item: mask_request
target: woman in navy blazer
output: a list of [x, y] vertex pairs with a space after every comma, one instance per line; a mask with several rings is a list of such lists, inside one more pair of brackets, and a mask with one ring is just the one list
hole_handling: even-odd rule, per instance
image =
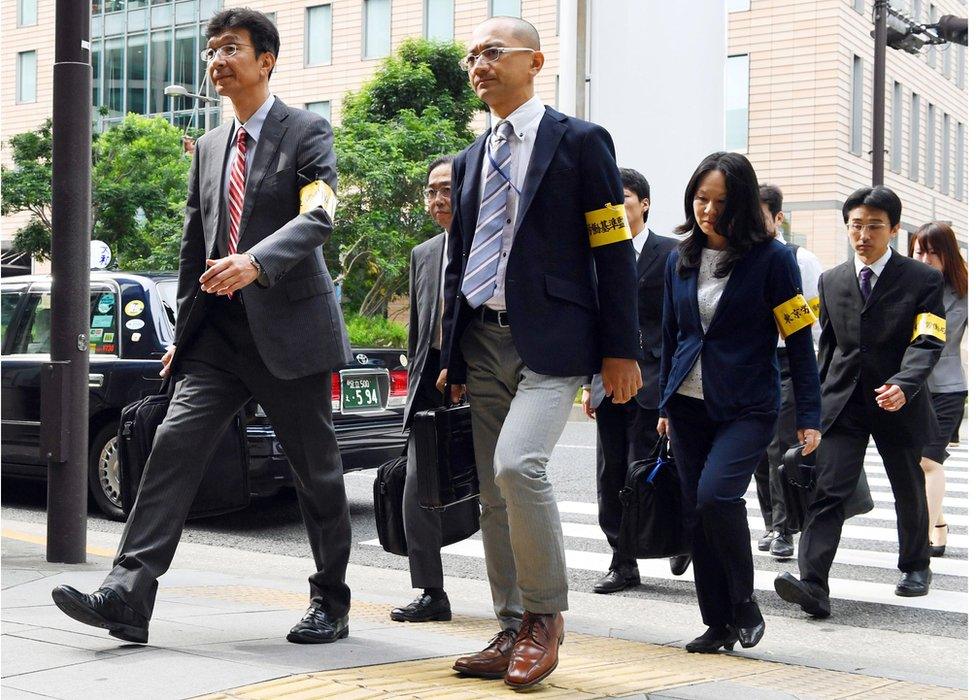
[[777, 333], [784, 335], [796, 393], [798, 439], [809, 454], [820, 441], [820, 390], [811, 332], [814, 317], [803, 296], [799, 269], [790, 249], [768, 236], [761, 212], [757, 177], [749, 161], [741, 154], [718, 152], [703, 159], [684, 192], [687, 221], [676, 231], [690, 234], [668, 257], [665, 285], [659, 433], [669, 433], [682, 485], [686, 529], [691, 543], [696, 589], [706, 632], [685, 646], [689, 652], [714, 652], [740, 642], [744, 648], [757, 645], [766, 627], [753, 595], [753, 561], [744, 494], [759, 459], [772, 438], [780, 402]]

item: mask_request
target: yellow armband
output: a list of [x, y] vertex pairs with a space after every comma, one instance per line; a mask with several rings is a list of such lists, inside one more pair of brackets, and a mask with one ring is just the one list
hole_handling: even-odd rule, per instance
[[331, 187], [325, 182], [320, 180], [316, 180], [305, 186], [300, 191], [300, 213], [304, 214], [318, 207], [322, 207], [329, 215], [330, 219], [334, 219], [335, 212], [337, 204], [337, 198]]
[[915, 317], [911, 342], [921, 335], [928, 335], [936, 338], [944, 342], [946, 341], [946, 320], [932, 313], [921, 313]]
[[813, 297], [807, 300], [811, 311], [816, 318], [819, 319], [820, 311], [820, 302], [819, 297]]
[[591, 248], [595, 248], [610, 244], [632, 239], [632, 234], [629, 228], [623, 204], [615, 205], [608, 203], [603, 208], [584, 213], [589, 236], [589, 241]]
[[800, 293], [774, 308], [774, 315], [780, 334], [784, 339], [796, 332], [814, 323], [816, 319], [807, 301]]

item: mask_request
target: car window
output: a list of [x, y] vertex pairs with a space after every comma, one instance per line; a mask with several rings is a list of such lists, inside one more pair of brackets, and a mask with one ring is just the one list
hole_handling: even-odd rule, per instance
[[12, 320], [22, 293], [22, 289], [3, 289], [0, 293], [0, 346], [1, 348], [7, 336], [8, 329]]
[[[31, 291], [27, 296], [27, 301], [23, 331], [16, 340], [13, 352], [19, 354], [51, 354], [51, 293], [47, 291]], [[114, 291], [107, 289], [91, 291], [90, 306], [89, 348], [94, 355], [117, 355], [118, 344], [117, 339], [118, 316], [117, 303], [118, 296]]]
[[176, 322], [177, 296], [177, 281], [175, 280], [166, 280], [157, 282], [157, 289], [171, 326], [175, 328]]

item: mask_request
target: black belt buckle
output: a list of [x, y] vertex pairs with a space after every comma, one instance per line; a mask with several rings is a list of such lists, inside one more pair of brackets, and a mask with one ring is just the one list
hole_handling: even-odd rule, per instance
[[509, 327], [507, 316], [507, 311], [497, 311], [486, 306], [481, 306], [481, 320], [486, 323], [491, 323], [496, 324], [500, 327], [505, 328]]

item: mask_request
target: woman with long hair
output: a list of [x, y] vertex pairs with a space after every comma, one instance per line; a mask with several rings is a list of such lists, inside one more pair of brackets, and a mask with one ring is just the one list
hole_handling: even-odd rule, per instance
[[909, 247], [912, 257], [942, 272], [945, 283], [943, 297], [946, 313], [946, 333], [945, 346], [937, 363], [927, 381], [938, 421], [938, 434], [922, 451], [921, 465], [925, 475], [926, 492], [929, 515], [930, 556], [941, 557], [945, 552], [949, 528], [942, 511], [942, 506], [946, 484], [943, 465], [949, 454], [947, 446], [962, 420], [967, 397], [967, 382], [961, 361], [960, 344], [968, 323], [967, 299], [968, 289], [968, 267], [960, 251], [953, 229], [945, 222], [932, 222], [920, 226], [911, 238]]
[[814, 316], [803, 295], [799, 269], [789, 247], [769, 237], [760, 207], [758, 180], [751, 164], [742, 154], [719, 152], [706, 157], [693, 174], [684, 194], [686, 221], [675, 231], [691, 234], [670, 254], [666, 268], [661, 381], [661, 411], [658, 432], [669, 434], [682, 486], [685, 529], [691, 544], [696, 590], [706, 632], [685, 646], [689, 652], [714, 652], [739, 642], [745, 648], [757, 645], [766, 626], [754, 597], [752, 551], [744, 495], [757, 464], [772, 439], [780, 403], [780, 384], [776, 350], [778, 333], [784, 336], [795, 388], [797, 437], [809, 454], [820, 441], [820, 390], [811, 332]]

